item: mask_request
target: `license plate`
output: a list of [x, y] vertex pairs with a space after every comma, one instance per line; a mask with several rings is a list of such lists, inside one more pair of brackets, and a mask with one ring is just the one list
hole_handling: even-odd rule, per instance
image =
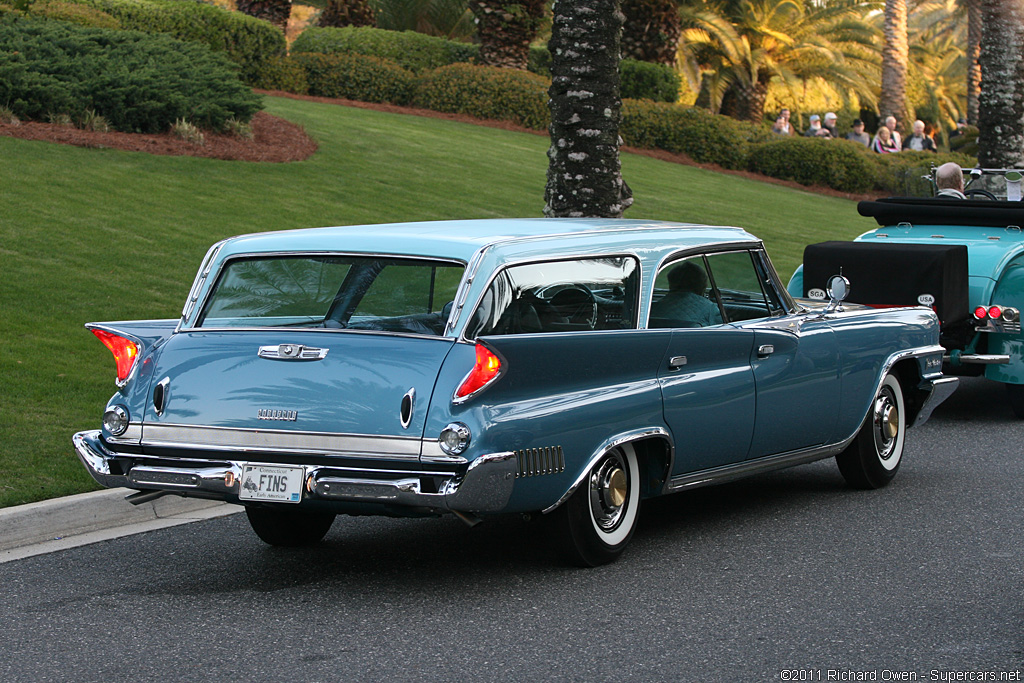
[[244, 465], [243, 467], [239, 492], [239, 498], [243, 500], [250, 500], [295, 503], [300, 502], [304, 471], [302, 467], [287, 467], [267, 465]]

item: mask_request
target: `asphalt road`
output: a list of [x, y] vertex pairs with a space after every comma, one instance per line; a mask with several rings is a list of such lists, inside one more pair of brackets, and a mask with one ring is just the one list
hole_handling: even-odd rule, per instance
[[635, 681], [900, 680], [1021, 680], [1024, 663], [1024, 448], [1024, 423], [1014, 420], [998, 386], [972, 379], [936, 412], [931, 423], [911, 433], [901, 471], [890, 488], [871, 492], [848, 490], [831, 461], [651, 501], [643, 507], [641, 524], [626, 555], [614, 565], [589, 571], [555, 565], [546, 546], [535, 541], [535, 527], [518, 519], [491, 520], [471, 530], [454, 519], [410, 520], [339, 518], [322, 547], [289, 552], [261, 545], [240, 514], [0, 564], [0, 681], [506, 681]]

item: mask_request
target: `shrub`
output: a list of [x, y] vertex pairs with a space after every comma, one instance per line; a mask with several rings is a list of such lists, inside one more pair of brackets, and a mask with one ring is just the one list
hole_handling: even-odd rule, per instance
[[165, 33], [181, 40], [203, 44], [217, 52], [223, 52], [240, 67], [243, 80], [250, 83], [258, 78], [267, 60], [285, 55], [287, 46], [283, 33], [271, 24], [250, 16], [193, 0], [75, 0], [81, 3], [101, 10], [115, 17], [123, 28], [151, 33]]
[[247, 121], [260, 107], [260, 98], [238, 81], [228, 60], [200, 45], [179, 41], [169, 36], [81, 27], [66, 23], [0, 15], [0, 102], [5, 102], [20, 119], [41, 120], [49, 113], [64, 114], [81, 121], [88, 109], [105, 118], [114, 129], [129, 132], [164, 132], [177, 118], [185, 118], [203, 127], [219, 131], [230, 116]]
[[931, 181], [923, 177], [931, 175], [931, 168], [951, 161], [959, 164], [963, 167], [972, 167], [976, 165], [976, 159], [965, 154], [953, 153], [936, 154], [929, 152], [906, 151], [896, 154], [876, 154], [871, 157], [876, 167], [875, 176], [875, 189], [887, 192], [897, 196], [931, 196], [933, 192]]
[[549, 81], [541, 76], [523, 71], [465, 64], [452, 64], [424, 74], [417, 83], [413, 104], [436, 111], [465, 114], [486, 119], [507, 120], [531, 129], [545, 129], [549, 124], [548, 95]]
[[862, 145], [853, 141], [795, 137], [780, 137], [753, 146], [749, 155], [749, 169], [772, 177], [795, 181], [805, 185], [820, 185], [844, 192], [862, 193], [872, 189], [876, 181], [876, 166], [871, 160], [872, 153]]
[[387, 59], [414, 73], [418, 73], [454, 63], [473, 61], [479, 47], [410, 31], [390, 31], [374, 28], [349, 26], [339, 28], [309, 27], [292, 43], [292, 53], [322, 53], [327, 54], [342, 53], [357, 54]]
[[14, 114], [13, 110], [6, 106], [0, 106], [0, 123], [2, 123], [15, 126], [20, 125], [20, 119]]
[[621, 84], [620, 89], [622, 98], [637, 99], [649, 99], [654, 101], [674, 103], [678, 100], [681, 86], [681, 79], [675, 70], [665, 65], [629, 59], [622, 59], [621, 64]]
[[292, 59], [304, 69], [310, 95], [350, 99], [362, 101], [408, 104], [412, 97], [414, 78], [411, 73], [389, 60], [355, 54], [294, 54]]
[[644, 148], [659, 149], [686, 155], [699, 163], [713, 163], [731, 169], [741, 169], [746, 167], [747, 151], [750, 144], [764, 139], [771, 134], [762, 127], [737, 121], [728, 117], [711, 114], [704, 110], [665, 103], [657, 103], [644, 100], [624, 100], [622, 122], [620, 134], [627, 145]]
[[87, 109], [84, 113], [79, 123], [79, 127], [85, 130], [100, 132], [109, 132], [110, 126], [106, 118], [98, 114], [93, 109]]
[[51, 0], [42, 2], [35, 2], [29, 7], [32, 15], [69, 22], [88, 27], [112, 29], [116, 30], [121, 28], [120, 22], [114, 17], [100, 9], [70, 2], [65, 2], [58, 0]]
[[191, 144], [201, 146], [205, 144], [205, 137], [201, 130], [184, 119], [177, 119], [171, 127], [171, 133], [180, 139]]
[[977, 142], [979, 131], [978, 127], [968, 125], [962, 134], [949, 139], [949, 144], [951, 152], [974, 156], [978, 155], [978, 147]]
[[254, 87], [269, 90], [279, 90], [299, 94], [307, 94], [309, 89], [305, 70], [302, 64], [291, 57], [274, 57], [265, 62], [260, 72], [250, 84]]

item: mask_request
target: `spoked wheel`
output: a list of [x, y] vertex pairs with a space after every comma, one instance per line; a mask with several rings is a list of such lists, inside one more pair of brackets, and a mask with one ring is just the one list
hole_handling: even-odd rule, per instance
[[636, 454], [632, 445], [626, 444], [607, 452], [593, 467], [569, 500], [556, 513], [556, 527], [560, 548], [568, 561], [579, 566], [594, 567], [614, 561], [621, 553], [630, 540], [636, 526], [640, 501], [640, 475]]
[[284, 547], [298, 547], [316, 544], [324, 538], [336, 517], [335, 513], [313, 512], [291, 509], [281, 509], [277, 507], [264, 507], [246, 506], [245, 510], [250, 524], [257, 536], [267, 544]]
[[861, 429], [854, 441], [841, 453], [835, 457], [840, 470], [847, 483], [855, 488], [872, 489], [886, 486], [896, 474], [903, 454], [906, 425], [905, 407], [902, 390], [898, 380], [891, 374], [886, 376]]

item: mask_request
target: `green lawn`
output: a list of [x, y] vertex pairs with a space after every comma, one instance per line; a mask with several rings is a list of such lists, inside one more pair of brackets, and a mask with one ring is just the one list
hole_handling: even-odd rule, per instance
[[[543, 137], [444, 121], [268, 97], [268, 111], [303, 125], [320, 144], [320, 151], [305, 163], [258, 164], [86, 149], [0, 137], [0, 507], [95, 489], [69, 444], [73, 431], [98, 427], [103, 406], [113, 392], [114, 364], [109, 352], [81, 326], [88, 321], [176, 317], [204, 252], [217, 239], [240, 233], [314, 226], [426, 219], [538, 216], [542, 211], [547, 140]], [[870, 227], [849, 202], [625, 154], [622, 170], [637, 199], [626, 216], [746, 226], [765, 240], [780, 272], [787, 278], [808, 242], [849, 238]]]

